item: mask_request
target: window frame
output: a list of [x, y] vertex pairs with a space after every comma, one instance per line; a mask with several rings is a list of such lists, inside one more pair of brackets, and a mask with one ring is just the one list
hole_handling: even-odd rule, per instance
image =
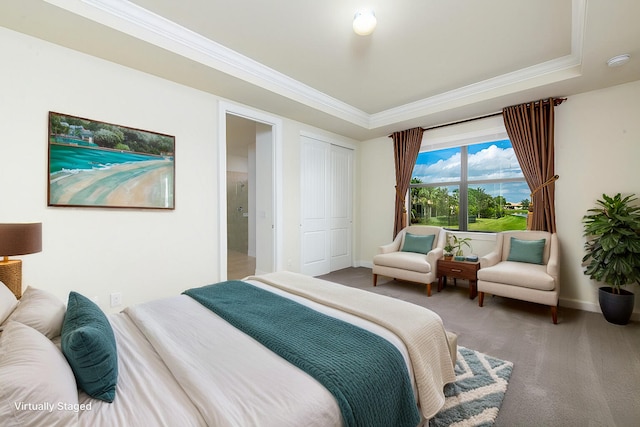
[[449, 148], [460, 148], [460, 179], [456, 180], [433, 183], [410, 184], [407, 193], [407, 211], [412, 212], [412, 203], [411, 190], [415, 188], [439, 188], [457, 186], [459, 190], [458, 213], [458, 228], [450, 230], [464, 232], [495, 232], [490, 230], [468, 230], [469, 207], [468, 202], [469, 187], [495, 184], [516, 183], [523, 183], [527, 185], [524, 176], [507, 178], [473, 179], [468, 179], [468, 147], [476, 144], [487, 143], [495, 141], [507, 140], [511, 141], [507, 134], [501, 115], [491, 118], [478, 120], [477, 123], [466, 123], [462, 125], [454, 125], [447, 129], [443, 128], [437, 129], [432, 133], [425, 132], [419, 153], [441, 150]]

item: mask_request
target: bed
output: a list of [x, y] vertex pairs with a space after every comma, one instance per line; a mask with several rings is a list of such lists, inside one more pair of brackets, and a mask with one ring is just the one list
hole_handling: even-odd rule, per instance
[[[295, 273], [277, 272], [191, 290], [184, 294], [136, 305], [106, 317], [106, 334], [112, 333], [116, 361], [110, 360], [116, 377], [106, 399], [95, 394], [76, 371], [77, 360], [60, 350], [69, 348], [68, 327], [77, 303], [70, 297], [67, 307], [43, 291], [27, 288], [21, 302], [14, 302], [0, 289], [0, 323], [3, 329], [0, 339], [0, 425], [161, 426], [319, 426], [364, 425], [367, 415], [381, 421], [381, 415], [372, 413], [377, 406], [386, 405], [385, 413], [411, 401], [418, 418], [408, 422], [412, 425], [422, 424], [438, 412], [444, 401], [443, 386], [455, 380], [456, 336], [445, 330], [437, 314], [416, 305]], [[343, 374], [332, 370], [335, 361], [349, 358], [343, 353], [321, 369], [308, 368], [309, 360], [298, 361], [280, 353], [227, 317], [226, 312], [213, 310], [207, 306], [205, 292], [221, 292], [225, 287], [230, 295], [244, 288], [255, 304], [245, 301], [232, 303], [228, 312], [243, 312], [239, 317], [266, 316], [253, 306], [273, 307], [276, 297], [288, 311], [295, 305], [335, 323], [346, 323], [349, 327], [367, 331], [366, 339], [375, 339], [393, 347], [388, 353], [399, 354], [404, 375], [386, 373], [390, 391], [357, 390], [352, 393], [364, 393], [358, 400], [345, 402], [341, 394], [351, 393], [333, 389], [333, 385], [342, 382], [354, 388], [357, 381], [343, 381]], [[386, 352], [361, 348], [362, 362], [346, 369], [369, 381], [393, 364], [386, 360], [378, 361]], [[315, 355], [314, 344], [324, 348], [339, 336], [322, 342], [317, 329], [290, 324], [276, 338], [278, 343], [308, 329], [313, 333], [307, 345], [298, 345]], [[388, 378], [408, 376], [411, 398], [400, 394]], [[92, 313], [84, 319], [91, 322], [100, 315]], [[95, 362], [96, 354], [88, 353], [89, 357]], [[260, 328], [270, 322], [258, 322]], [[99, 376], [101, 387], [105, 379]]]

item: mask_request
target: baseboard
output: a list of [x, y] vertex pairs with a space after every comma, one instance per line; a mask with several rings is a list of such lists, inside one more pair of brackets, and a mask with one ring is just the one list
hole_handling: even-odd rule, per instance
[[[560, 307], [564, 307], [576, 309], [589, 312], [602, 313], [599, 304], [590, 302], [572, 299], [560, 298], [559, 305]], [[631, 320], [636, 321], [640, 321], [640, 312], [634, 311], [631, 316]]]
[[592, 312], [601, 313], [599, 305], [594, 303], [580, 300], [572, 299], [560, 298], [559, 303], [559, 307], [564, 307], [582, 310]]
[[[601, 313], [600, 309], [599, 304], [580, 300], [564, 298], [560, 298], [559, 305], [560, 307], [564, 307], [576, 309], [590, 312]], [[370, 261], [357, 261], [355, 266], [358, 267], [373, 268], [373, 263]], [[631, 316], [631, 320], [636, 321], [640, 321], [640, 312], [634, 311]]]

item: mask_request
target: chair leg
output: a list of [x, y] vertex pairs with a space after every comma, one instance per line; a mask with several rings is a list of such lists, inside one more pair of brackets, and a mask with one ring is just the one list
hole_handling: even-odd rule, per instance
[[551, 310], [552, 318], [554, 324], [557, 324], [557, 306], [551, 306]]
[[485, 292], [478, 292], [478, 301], [479, 307], [483, 307], [484, 293]]
[[431, 297], [431, 283], [427, 283], [426, 285], [427, 289], [427, 296], [430, 297]]
[[373, 274], [373, 286], [376, 287], [377, 285], [377, 274]]

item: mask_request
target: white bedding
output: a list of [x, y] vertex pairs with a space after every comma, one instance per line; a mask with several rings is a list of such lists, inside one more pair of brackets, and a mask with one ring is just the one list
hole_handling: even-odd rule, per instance
[[207, 425], [197, 409], [175, 380], [163, 361], [142, 333], [125, 313], [117, 313], [109, 317], [116, 339], [118, 351], [118, 379], [116, 400], [111, 404], [90, 397], [84, 392], [79, 392], [79, 403], [90, 404], [87, 410], [79, 411], [79, 425], [84, 426], [201, 426]]
[[286, 291], [371, 321], [397, 334], [406, 346], [410, 357], [418, 393], [418, 400], [421, 414], [427, 419], [433, 417], [443, 405], [445, 399], [443, 391], [444, 385], [455, 381], [455, 373], [453, 368], [455, 360], [457, 337], [445, 330], [441, 319], [436, 313], [413, 304], [311, 277], [284, 271], [253, 277], [258, 280]]
[[[79, 425], [94, 426], [139, 425], [196, 426], [200, 425], [223, 426], [340, 426], [342, 422], [339, 408], [333, 396], [313, 378], [230, 325], [215, 314], [188, 296], [181, 295], [128, 308], [110, 318], [117, 341], [119, 361], [119, 376], [115, 402], [111, 404], [92, 399], [81, 393], [80, 403], [91, 403], [91, 409], [79, 412]], [[253, 284], [299, 301], [329, 315], [337, 317], [379, 334], [394, 344], [399, 349], [408, 365], [412, 381], [414, 372], [406, 345], [398, 336], [373, 322], [280, 290], [254, 280], [248, 280]]]

